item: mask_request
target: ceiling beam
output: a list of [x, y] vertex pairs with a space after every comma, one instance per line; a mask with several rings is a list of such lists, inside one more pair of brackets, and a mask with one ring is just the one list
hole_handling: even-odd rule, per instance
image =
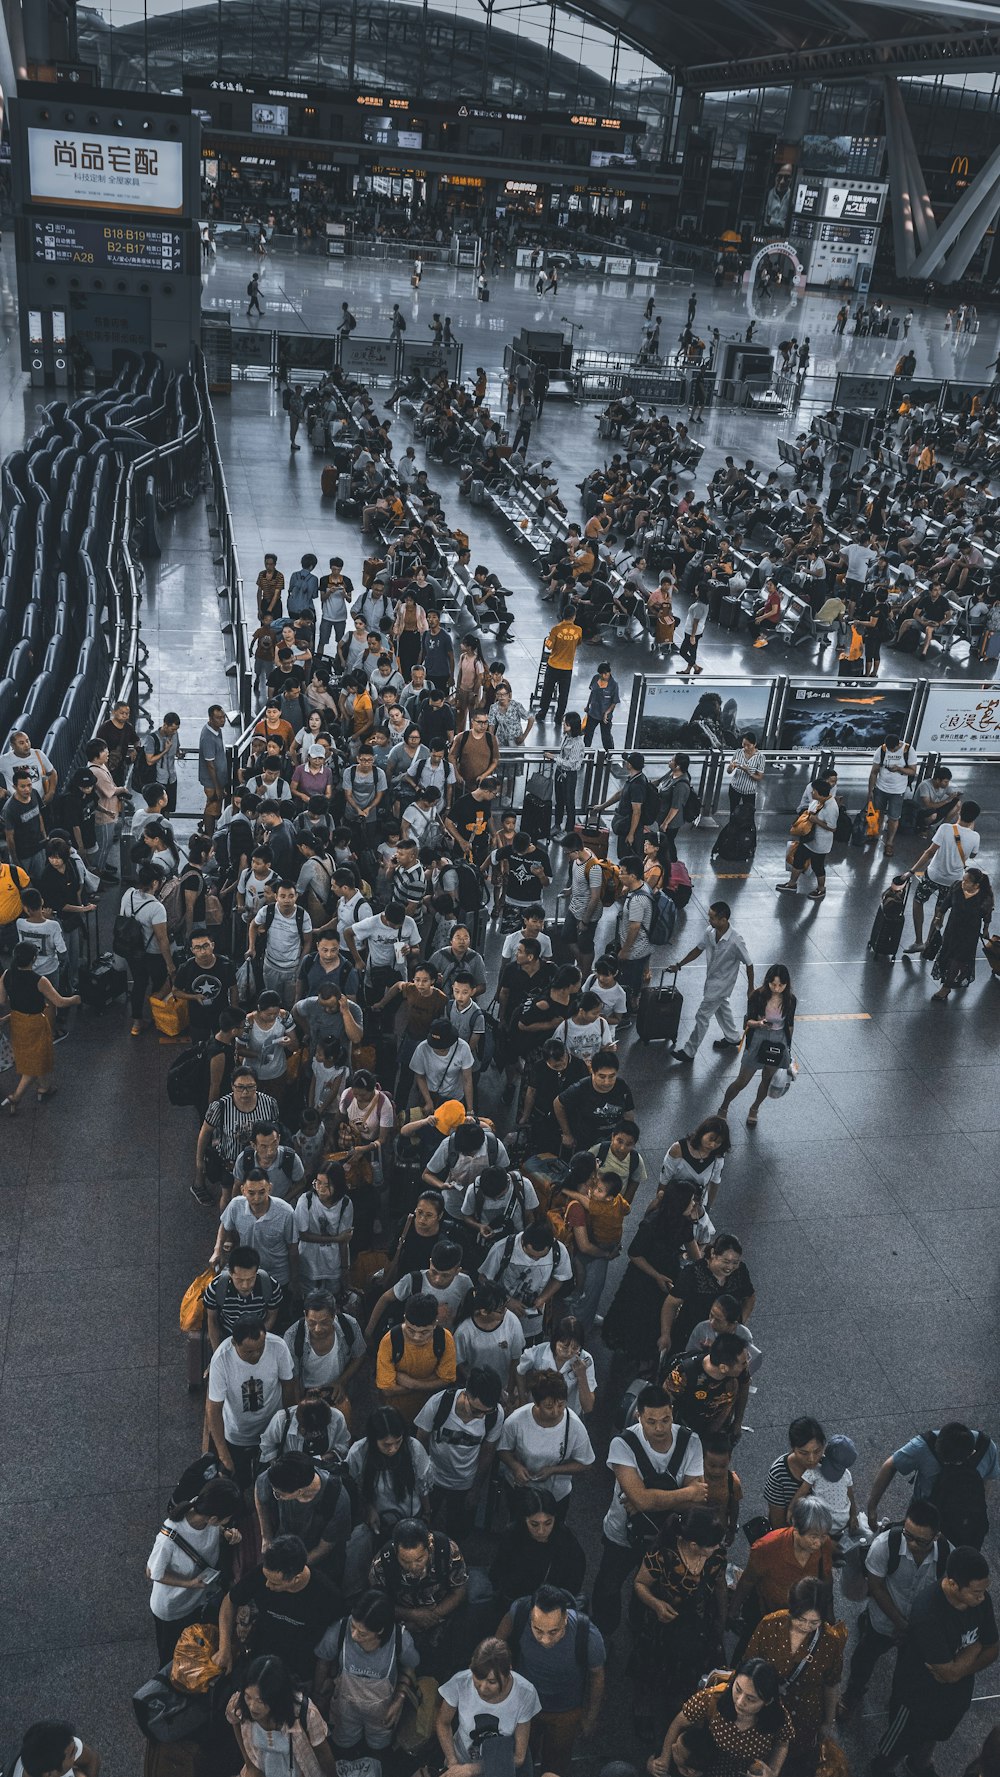
[[724, 90], [821, 78], [825, 81], [853, 80], [864, 75], [975, 71], [981, 69], [994, 72], [1000, 56], [1000, 25], [991, 30], [982, 29], [901, 39], [844, 42], [811, 49], [769, 52], [762, 55], [683, 65], [680, 72], [684, 85], [702, 90]]

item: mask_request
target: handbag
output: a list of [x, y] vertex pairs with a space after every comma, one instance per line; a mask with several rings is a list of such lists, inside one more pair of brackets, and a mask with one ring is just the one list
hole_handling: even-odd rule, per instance
[[794, 820], [790, 829], [791, 836], [803, 839], [807, 838], [811, 835], [815, 822], [815, 816], [805, 809]]
[[760, 1060], [763, 1067], [781, 1067], [786, 1051], [786, 1046], [783, 1041], [770, 1040], [764, 1043], [761, 1048], [760, 1055]]

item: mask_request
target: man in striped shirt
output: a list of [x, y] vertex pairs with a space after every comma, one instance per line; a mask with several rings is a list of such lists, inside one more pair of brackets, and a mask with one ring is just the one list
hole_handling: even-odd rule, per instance
[[727, 764], [726, 771], [730, 776], [729, 795], [730, 815], [735, 816], [740, 810], [749, 818], [753, 818], [756, 802], [757, 790], [764, 777], [765, 759], [758, 749], [756, 735], [750, 731], [742, 736], [740, 752]]
[[[234, 1072], [231, 1092], [209, 1106], [198, 1138], [195, 1179], [191, 1187], [191, 1194], [200, 1205], [225, 1208], [232, 1194], [232, 1174], [238, 1155], [252, 1139], [260, 1123], [278, 1122], [278, 1104], [271, 1095], [258, 1090], [257, 1081], [252, 1069], [243, 1065]], [[206, 1185], [206, 1174], [217, 1190], [214, 1194]]]

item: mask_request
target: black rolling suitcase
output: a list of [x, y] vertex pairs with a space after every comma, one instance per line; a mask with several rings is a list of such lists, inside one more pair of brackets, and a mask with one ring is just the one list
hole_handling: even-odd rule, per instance
[[117, 1000], [124, 997], [128, 988], [128, 975], [112, 952], [107, 952], [82, 965], [79, 974], [79, 991], [83, 1004], [96, 1011], [104, 1011]]
[[719, 617], [720, 626], [725, 630], [734, 631], [739, 627], [741, 611], [741, 595], [724, 596], [721, 602]]
[[909, 878], [905, 876], [897, 876], [882, 896], [873, 924], [867, 947], [875, 956], [886, 957], [891, 961], [895, 961], [904, 928], [909, 886]]
[[649, 985], [641, 991], [638, 1002], [636, 1020], [636, 1033], [640, 1041], [645, 1043], [661, 1040], [673, 1044], [677, 1037], [684, 997], [677, 988], [673, 977], [669, 986], [664, 985], [668, 971], [661, 971], [657, 985]]
[[748, 868], [752, 862], [755, 854], [758, 838], [755, 820], [751, 817], [736, 815], [719, 832], [714, 842], [711, 853], [711, 863], [728, 863]]

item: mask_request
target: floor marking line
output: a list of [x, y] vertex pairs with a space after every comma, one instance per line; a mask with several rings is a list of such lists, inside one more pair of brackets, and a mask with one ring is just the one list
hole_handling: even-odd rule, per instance
[[841, 1021], [858, 1020], [871, 1021], [872, 1015], [866, 1012], [847, 1012], [820, 1014], [807, 1014], [796, 1011], [796, 1021]]

